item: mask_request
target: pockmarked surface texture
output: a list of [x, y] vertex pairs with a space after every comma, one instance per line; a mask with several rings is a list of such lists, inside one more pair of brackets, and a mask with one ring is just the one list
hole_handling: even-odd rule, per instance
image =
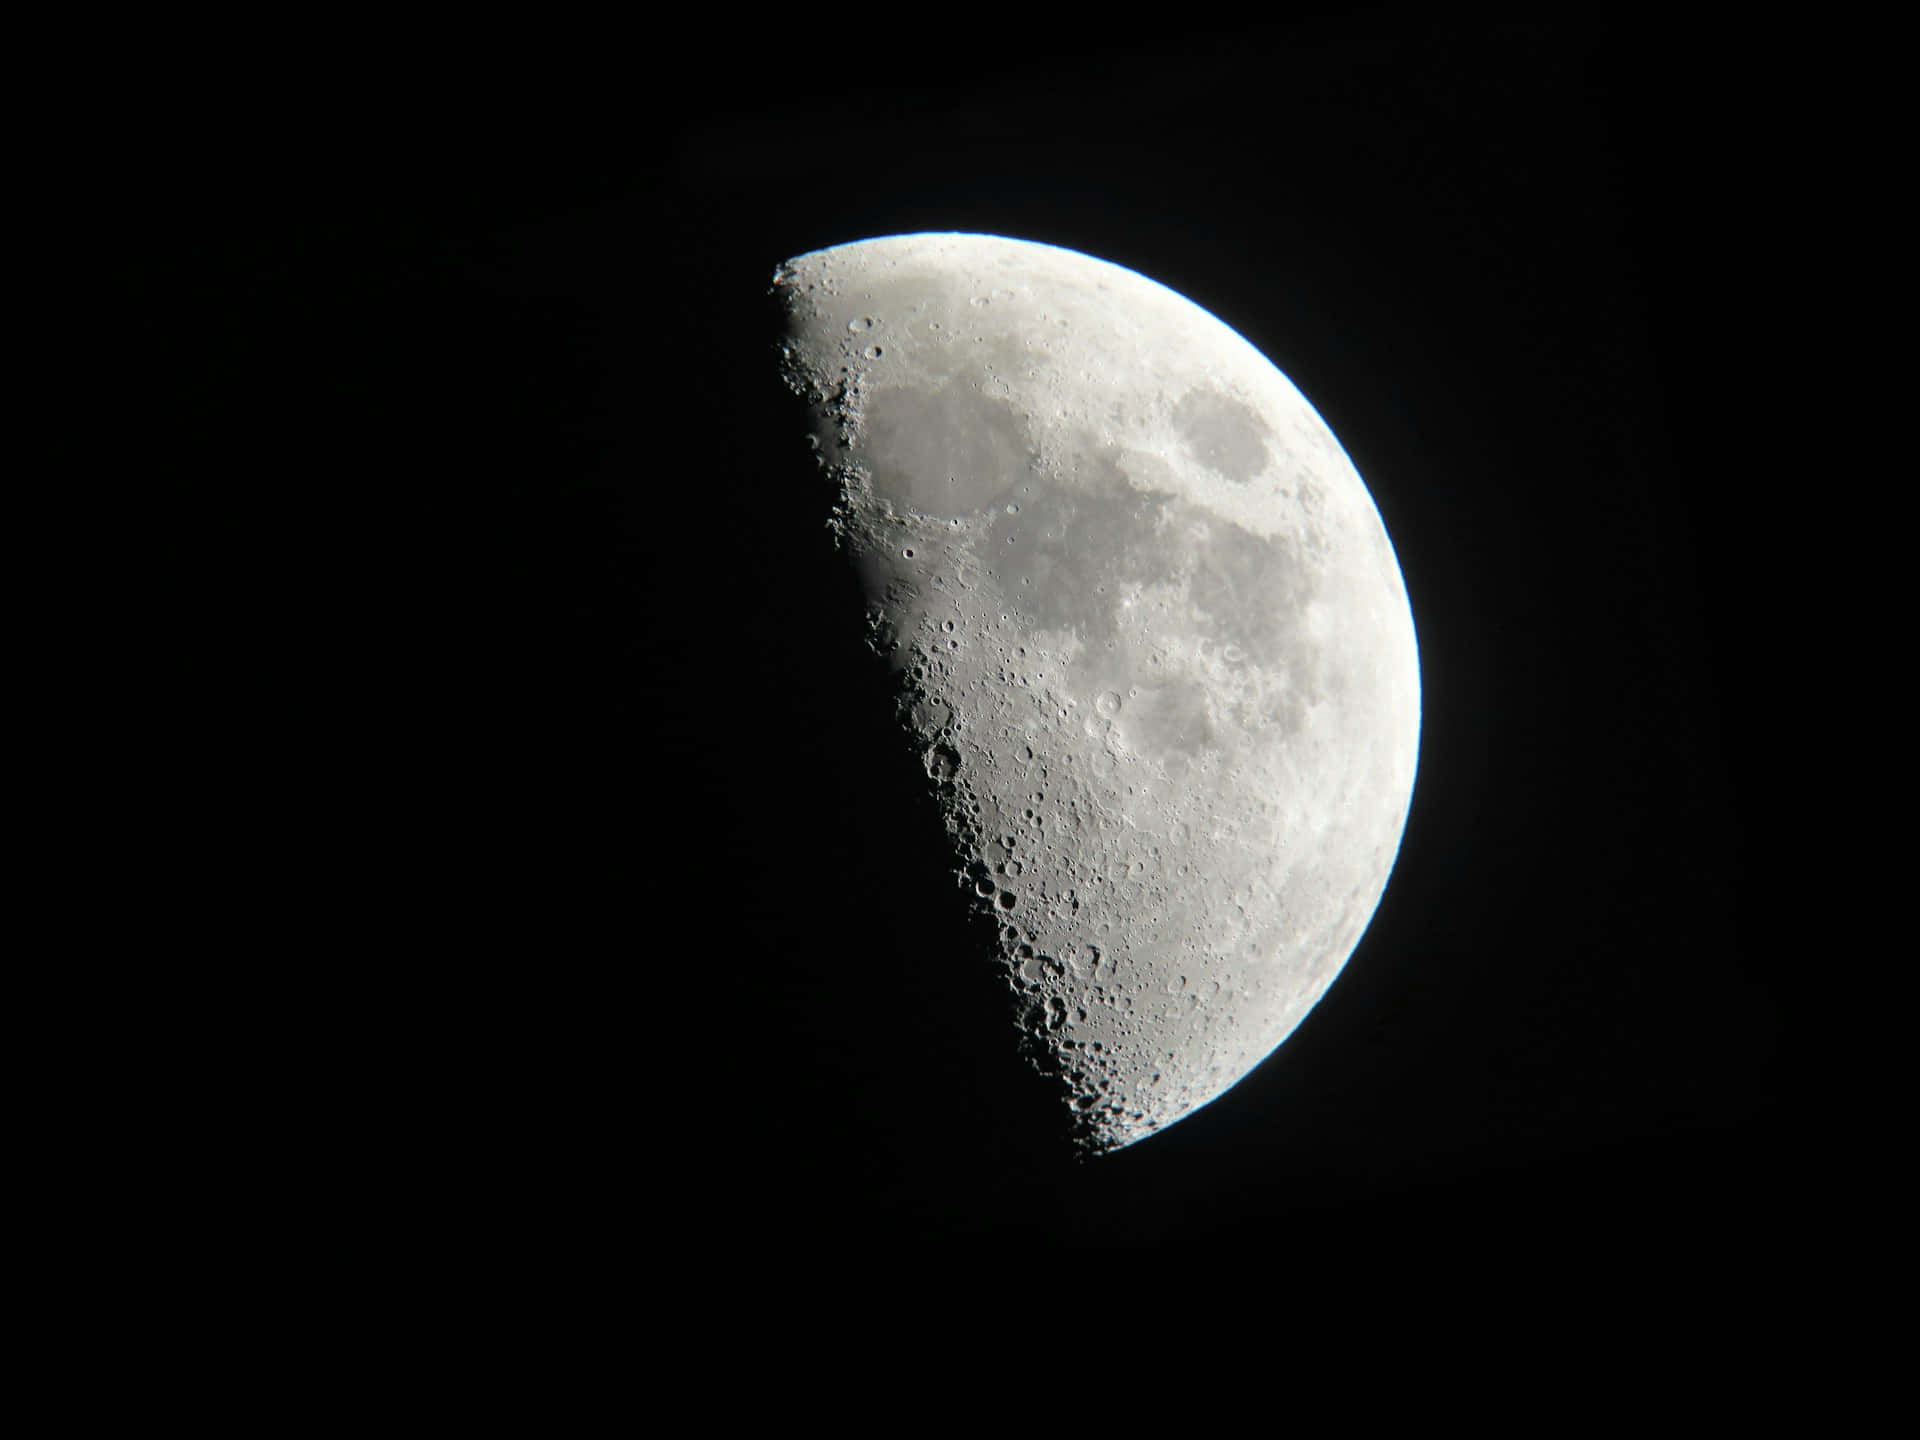
[[1082, 1146], [1100, 1152], [1133, 1143], [1221, 1095], [1287, 1038], [1339, 973], [1376, 909], [1397, 853], [1415, 780], [1421, 693], [1413, 621], [1394, 551], [1366, 488], [1332, 433], [1286, 376], [1217, 318], [1142, 275], [1068, 250], [987, 235], [917, 234], [869, 240], [804, 255], [777, 269], [786, 382], [810, 403], [813, 449], [835, 483], [831, 526], [867, 597], [867, 640], [896, 676], [899, 711], [953, 845], [960, 899], [994, 918], [1002, 970], [1029, 1059], [1058, 1082]]

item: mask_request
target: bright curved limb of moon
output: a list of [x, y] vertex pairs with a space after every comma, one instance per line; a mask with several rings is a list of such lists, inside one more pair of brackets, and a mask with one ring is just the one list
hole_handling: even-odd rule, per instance
[[892, 662], [901, 706], [954, 846], [965, 899], [998, 922], [999, 955], [1030, 1058], [1059, 1083], [1082, 1147], [1103, 1152], [1135, 1142], [1221, 1095], [1285, 1040], [1338, 975], [1374, 912], [1399, 849], [1417, 764], [1421, 693], [1414, 627], [1395, 553], [1366, 488], [1332, 433], [1295, 387], [1250, 344], [1194, 303], [1137, 273], [1066, 249], [979, 234], [915, 234], [868, 240], [808, 254], [779, 267], [773, 285], [786, 313], [785, 379], [811, 402], [816, 452], [837, 486], [831, 528], [863, 581], [871, 645]]

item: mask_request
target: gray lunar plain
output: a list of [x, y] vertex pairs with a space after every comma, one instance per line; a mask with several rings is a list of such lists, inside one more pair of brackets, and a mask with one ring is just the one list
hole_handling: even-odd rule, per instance
[[995, 917], [1001, 966], [1033, 1061], [1058, 1082], [1084, 1148], [1104, 1152], [1136, 1142], [1221, 1095], [1285, 1040], [1335, 979], [1374, 913], [1396, 857], [1415, 780], [1421, 689], [1413, 621], [1394, 551], [1366, 488], [1334, 436], [1295, 387], [1252, 346], [1194, 303], [1134, 272], [1058, 247], [983, 235], [917, 234], [869, 240], [808, 254], [779, 267], [773, 282], [786, 314], [785, 380], [810, 402], [817, 457], [837, 484], [832, 530], [862, 579], [870, 644], [893, 667], [901, 712], [954, 848], [963, 900]]

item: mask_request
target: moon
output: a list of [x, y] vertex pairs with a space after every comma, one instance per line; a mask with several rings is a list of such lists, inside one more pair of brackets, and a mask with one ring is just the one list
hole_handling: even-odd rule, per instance
[[1244, 338], [1191, 301], [1134, 271], [1059, 247], [990, 235], [939, 233], [874, 238], [806, 254], [777, 267], [772, 286], [784, 314], [783, 379], [809, 403], [810, 443], [831, 484], [828, 528], [861, 580], [868, 645], [887, 662], [902, 724], [952, 846], [958, 902], [990, 918], [1022, 1052], [1058, 1085], [1077, 1146], [1096, 1155], [1135, 1143], [1219, 1097], [1287, 1039], [1340, 973], [1375, 911], [1397, 856], [1415, 781], [1421, 714], [1416, 632], [1396, 555], [1375, 505], [1344, 449], [1298, 389]]

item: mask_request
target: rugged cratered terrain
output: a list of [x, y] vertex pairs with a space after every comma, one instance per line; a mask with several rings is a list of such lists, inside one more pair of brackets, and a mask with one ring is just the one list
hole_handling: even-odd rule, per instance
[[779, 268], [773, 283], [787, 314], [786, 380], [812, 404], [814, 447], [838, 488], [831, 524], [868, 597], [868, 640], [897, 675], [900, 710], [953, 843], [963, 901], [995, 917], [1002, 965], [1031, 1059], [1059, 1080], [1089, 1150], [1130, 1145], [1220, 1095], [1284, 1040], [1335, 979], [1375, 910], [1396, 855], [1414, 780], [1421, 704], [1414, 630], [1394, 552], [1365, 487], [1332, 434], [1286, 377], [1218, 319], [1141, 275], [1067, 250], [990, 236], [929, 233], [865, 241], [805, 255]]

